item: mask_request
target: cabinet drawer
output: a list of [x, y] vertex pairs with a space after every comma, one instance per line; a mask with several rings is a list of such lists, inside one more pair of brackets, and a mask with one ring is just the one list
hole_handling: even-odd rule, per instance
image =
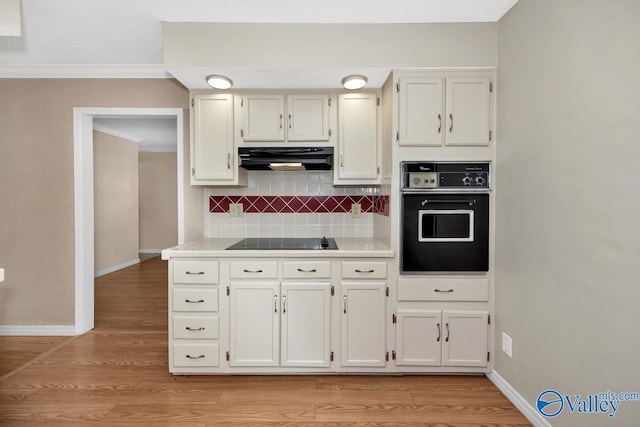
[[404, 278], [398, 279], [398, 301], [488, 301], [489, 285], [487, 278], [426, 278], [422, 279]]
[[191, 288], [187, 288], [183, 289], [173, 289], [173, 294], [172, 307], [173, 311], [218, 311], [218, 289], [216, 288], [203, 289]]
[[173, 316], [173, 338], [180, 339], [219, 339], [219, 320], [218, 316]]
[[283, 262], [283, 278], [288, 279], [320, 278], [330, 278], [331, 274], [331, 266], [330, 262]]
[[387, 277], [387, 262], [342, 262], [342, 278], [351, 279], [360, 279], [383, 278]]
[[273, 279], [278, 277], [278, 264], [275, 262], [230, 262], [230, 278], [235, 279], [241, 279], [266, 278]]
[[175, 260], [173, 263], [173, 283], [200, 284], [218, 284], [218, 261], [202, 261], [180, 260]]
[[219, 366], [219, 347], [218, 343], [189, 344], [177, 343], [173, 343], [173, 365], [179, 367], [185, 367], [196, 366], [200, 367], [205, 366]]

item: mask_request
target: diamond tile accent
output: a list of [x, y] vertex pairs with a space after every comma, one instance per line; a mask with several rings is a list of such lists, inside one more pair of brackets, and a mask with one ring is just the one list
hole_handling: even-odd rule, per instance
[[235, 196], [210, 196], [209, 203], [209, 213], [228, 213], [230, 203], [242, 203], [244, 212], [251, 213], [345, 213], [350, 212], [352, 203], [361, 203], [362, 213], [374, 213], [389, 216], [389, 196]]

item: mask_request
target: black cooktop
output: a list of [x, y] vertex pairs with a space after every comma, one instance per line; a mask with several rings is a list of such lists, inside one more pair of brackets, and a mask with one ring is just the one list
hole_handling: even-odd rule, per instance
[[233, 245], [226, 248], [226, 250], [337, 250], [338, 248], [334, 238], [324, 238], [246, 238]]

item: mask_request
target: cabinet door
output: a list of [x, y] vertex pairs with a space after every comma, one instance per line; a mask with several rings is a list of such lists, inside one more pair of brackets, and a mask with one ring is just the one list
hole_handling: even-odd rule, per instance
[[476, 146], [489, 144], [490, 118], [490, 79], [486, 77], [477, 77], [473, 78], [446, 78], [446, 146]]
[[232, 181], [234, 177], [234, 163], [235, 159], [233, 141], [233, 95], [225, 94], [221, 95], [198, 95], [194, 97], [193, 109], [194, 121], [194, 132], [192, 150], [192, 184], [197, 185], [199, 181]]
[[462, 310], [458, 311], [452, 310], [444, 310], [442, 317], [444, 327], [443, 331], [442, 364], [445, 366], [473, 366], [482, 367], [486, 366], [488, 362], [487, 358], [488, 344], [487, 338], [488, 328], [488, 312], [484, 311], [478, 311]]
[[288, 95], [287, 141], [329, 141], [329, 95], [325, 94], [317, 94], [315, 95]]
[[243, 116], [243, 127], [241, 131], [241, 135], [244, 141], [284, 141], [284, 95], [256, 94], [248, 94], [242, 96], [241, 109]]
[[341, 349], [341, 366], [374, 367], [385, 367], [385, 283], [342, 283]]
[[312, 367], [330, 367], [330, 361], [330, 283], [283, 283], [281, 288], [282, 296], [281, 328], [282, 333], [281, 366]]
[[442, 146], [445, 119], [444, 115], [443, 78], [413, 77], [399, 78], [398, 85], [398, 145], [403, 146]]
[[442, 325], [441, 310], [419, 310], [399, 309], [397, 313], [396, 340], [396, 349], [397, 353], [396, 364], [401, 365], [426, 366], [440, 366], [441, 362]]
[[278, 292], [279, 286], [277, 282], [266, 282], [264, 283], [231, 283], [230, 298], [230, 366], [277, 366], [279, 362], [279, 330], [280, 304]]
[[339, 96], [339, 113], [338, 166], [336, 183], [349, 183], [353, 180], [378, 181], [378, 153], [377, 114], [377, 96], [373, 94], [344, 94]]

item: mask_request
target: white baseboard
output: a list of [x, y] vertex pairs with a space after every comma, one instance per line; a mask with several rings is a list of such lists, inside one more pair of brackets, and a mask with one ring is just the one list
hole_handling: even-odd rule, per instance
[[76, 335], [75, 326], [73, 325], [0, 325], [0, 336], [72, 336]]
[[160, 254], [162, 251], [162, 249], [139, 249], [139, 253], [148, 254], [146, 253], [153, 254]]
[[114, 272], [133, 265], [141, 263], [140, 262], [140, 258], [138, 258], [131, 260], [102, 270], [94, 272], [94, 277], [98, 277]]
[[503, 378], [494, 370], [490, 373], [486, 374], [488, 378], [523, 414], [535, 427], [552, 427], [552, 425], [533, 407]]

